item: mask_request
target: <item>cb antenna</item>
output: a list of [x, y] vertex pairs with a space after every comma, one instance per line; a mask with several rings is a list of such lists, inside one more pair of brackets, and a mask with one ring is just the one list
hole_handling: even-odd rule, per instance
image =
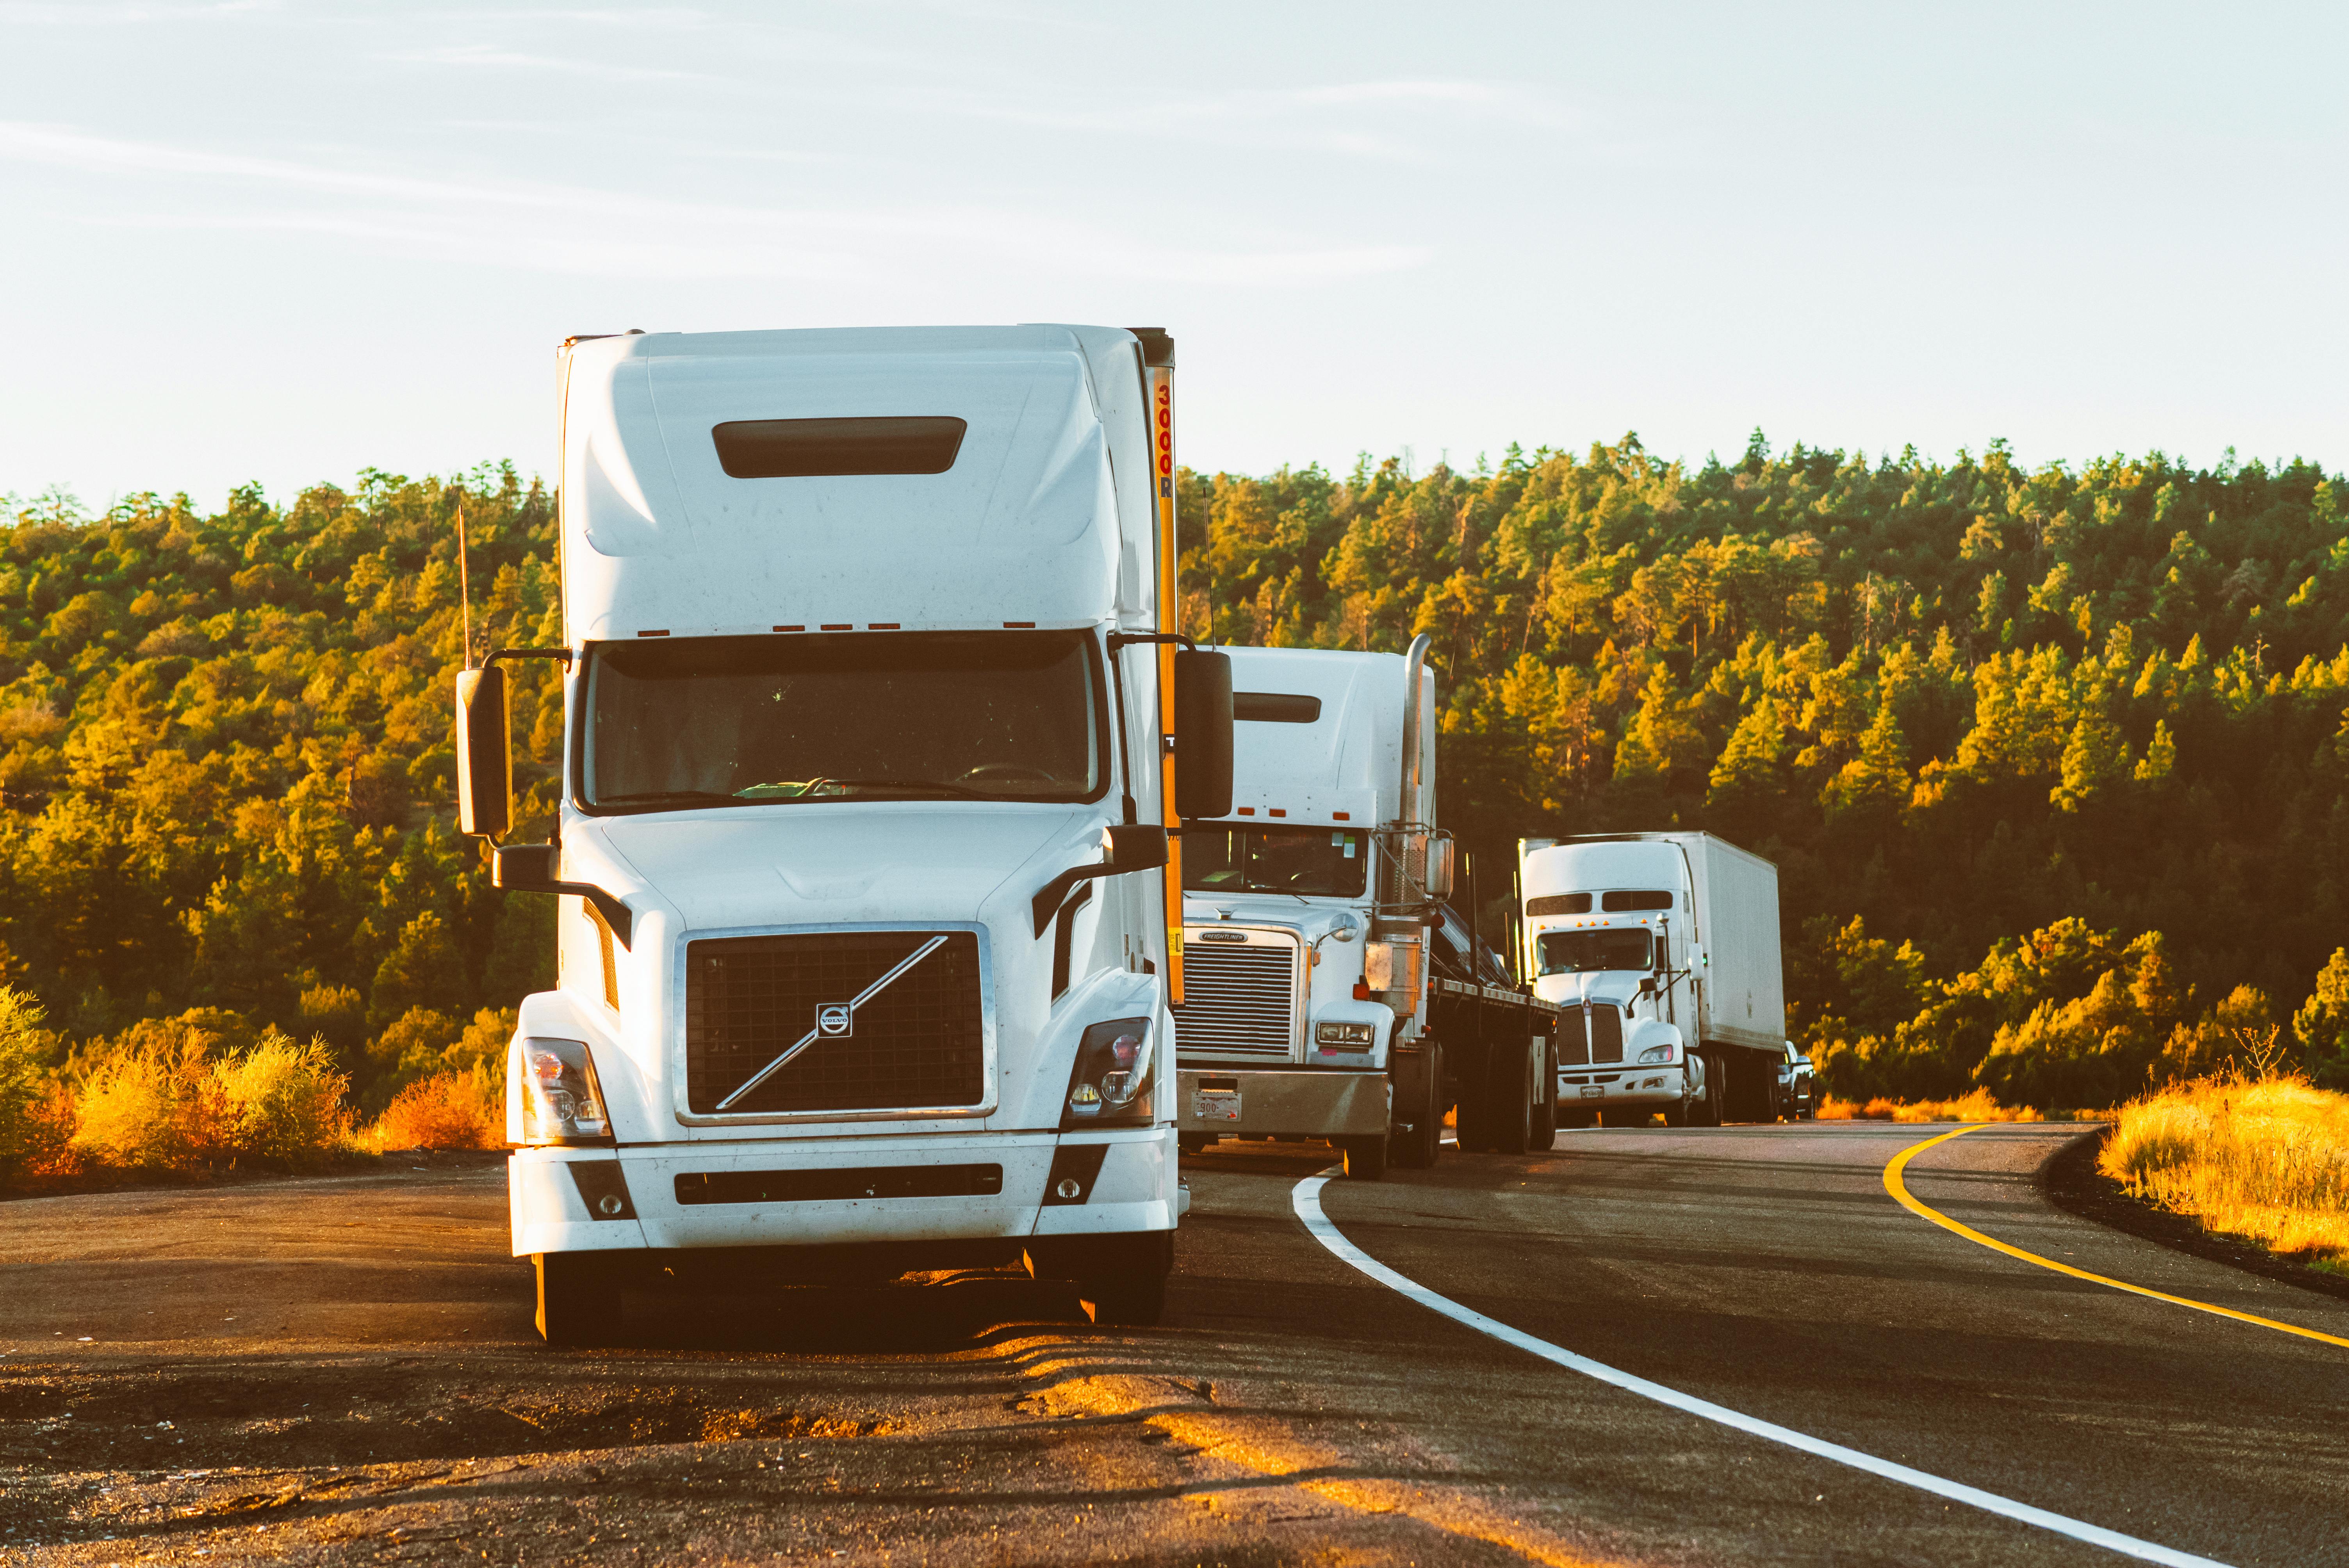
[[474, 668], [470, 624], [470, 601], [466, 536], [463, 506], [463, 492], [460, 485], [456, 504], [456, 521], [460, 550], [460, 603], [463, 645], [463, 667], [469, 670]]

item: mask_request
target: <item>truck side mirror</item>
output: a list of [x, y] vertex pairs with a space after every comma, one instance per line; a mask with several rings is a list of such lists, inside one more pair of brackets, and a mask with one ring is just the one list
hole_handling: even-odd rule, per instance
[[1454, 844], [1450, 839], [1430, 837], [1426, 846], [1424, 867], [1424, 886], [1428, 898], [1438, 901], [1448, 900], [1454, 889]]
[[1177, 815], [1185, 820], [1222, 818], [1232, 810], [1234, 751], [1231, 664], [1227, 654], [1204, 650], [1181, 650], [1174, 653], [1174, 733], [1177, 748]]
[[1105, 829], [1106, 866], [1115, 874], [1161, 868], [1169, 862], [1168, 835], [1164, 826], [1154, 824], [1114, 824]]
[[494, 665], [459, 672], [455, 686], [459, 829], [468, 836], [493, 838], [511, 830], [512, 806], [509, 699], [504, 670]]
[[1104, 829], [1102, 846], [1105, 857], [1101, 862], [1071, 868], [1058, 874], [1034, 895], [1031, 906], [1036, 936], [1041, 938], [1075, 885], [1091, 879], [1160, 868], [1169, 863], [1167, 830], [1157, 824], [1114, 824]]

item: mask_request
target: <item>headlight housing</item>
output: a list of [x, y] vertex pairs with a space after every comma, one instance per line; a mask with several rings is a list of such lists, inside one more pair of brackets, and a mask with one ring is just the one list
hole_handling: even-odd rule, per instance
[[615, 1141], [589, 1048], [584, 1041], [526, 1037], [518, 1045], [523, 1142], [530, 1145], [609, 1145]]
[[1324, 1021], [1315, 1024], [1314, 1036], [1318, 1046], [1349, 1051], [1369, 1052], [1376, 1047], [1377, 1025], [1368, 1022], [1339, 1021]]
[[1114, 1124], [1148, 1124], [1152, 1119], [1152, 1024], [1146, 1017], [1105, 1020], [1088, 1026], [1080, 1039], [1061, 1123], [1062, 1129]]
[[1674, 1059], [1675, 1047], [1670, 1045], [1662, 1045], [1650, 1047], [1642, 1051], [1637, 1060], [1640, 1064], [1666, 1063]]

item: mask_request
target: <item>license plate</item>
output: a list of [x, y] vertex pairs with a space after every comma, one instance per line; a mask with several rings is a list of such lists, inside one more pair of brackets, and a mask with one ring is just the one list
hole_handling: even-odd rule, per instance
[[1602, 1098], [1606, 1091], [1604, 1086], [1593, 1085], [1580, 1086], [1580, 1097], [1585, 1098]]
[[1238, 1092], [1221, 1090], [1201, 1090], [1194, 1092], [1193, 1117], [1200, 1120], [1219, 1120], [1236, 1122], [1241, 1119], [1242, 1097]]

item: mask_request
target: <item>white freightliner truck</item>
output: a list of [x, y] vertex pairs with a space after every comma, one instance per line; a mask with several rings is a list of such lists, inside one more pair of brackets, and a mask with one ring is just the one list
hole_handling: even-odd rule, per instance
[[[1058, 326], [630, 335], [570, 340], [559, 356], [564, 648], [502, 651], [457, 680], [460, 826], [491, 840], [497, 886], [558, 896], [558, 988], [525, 998], [507, 1068], [512, 1251], [536, 1262], [540, 1329], [552, 1343], [593, 1343], [619, 1330], [624, 1288], [725, 1276], [789, 1284], [995, 1264], [1070, 1281], [1102, 1321], [1151, 1321], [1160, 1309], [1178, 1213], [1170, 1005], [1179, 994], [1179, 894], [1167, 828], [1229, 807], [1228, 663], [1174, 645], [1173, 344], [1161, 331]], [[551, 843], [496, 843], [512, 823], [507, 667], [516, 656], [560, 661], [566, 725], [561, 800]]]
[[1185, 999], [1178, 1009], [1178, 1121], [1185, 1149], [1197, 1150], [1227, 1134], [1327, 1139], [1342, 1151], [1347, 1176], [1375, 1179], [1389, 1161], [1421, 1168], [1434, 1162], [1445, 1111], [1459, 1103], [1462, 1146], [1518, 1151], [1551, 1140], [1544, 1042], [1552, 1011], [1537, 1004], [1443, 902], [1453, 889], [1452, 844], [1435, 825], [1436, 707], [1424, 636], [1405, 655], [1315, 650], [1230, 648], [1235, 722], [1233, 810], [1223, 820], [1184, 822]]
[[1586, 1128], [1599, 1116], [1642, 1119], [1660, 1110], [1671, 1126], [1776, 1119], [1780, 1068], [1786, 1058], [1776, 868], [1713, 834], [1665, 832], [1520, 841], [1523, 962], [1538, 995], [1567, 1008], [1556, 1047], [1559, 1120]]

